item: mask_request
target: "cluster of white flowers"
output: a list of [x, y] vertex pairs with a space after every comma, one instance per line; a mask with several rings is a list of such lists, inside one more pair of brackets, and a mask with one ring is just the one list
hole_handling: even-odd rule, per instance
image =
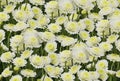
[[120, 81], [120, 0], [0, 0], [0, 81]]

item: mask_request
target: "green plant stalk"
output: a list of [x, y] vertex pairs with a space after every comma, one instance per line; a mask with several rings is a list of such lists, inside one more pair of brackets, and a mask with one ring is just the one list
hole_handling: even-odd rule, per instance
[[7, 45], [10, 51], [10, 42], [11, 32], [9, 32], [7, 40]]
[[8, 5], [8, 0], [6, 0], [6, 4]]
[[112, 62], [111, 69], [112, 71], [114, 64], [114, 62]]
[[25, 0], [25, 4], [26, 2], [24, 10], [26, 10], [28, 2], [28, 0]]
[[26, 81], [29, 81], [29, 78], [26, 78]]

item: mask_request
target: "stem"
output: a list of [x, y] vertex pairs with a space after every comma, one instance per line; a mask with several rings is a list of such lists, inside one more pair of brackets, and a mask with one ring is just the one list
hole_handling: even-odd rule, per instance
[[103, 30], [103, 42], [105, 38], [104, 32]]
[[44, 81], [46, 75], [46, 71], [44, 74], [43, 81]]
[[111, 35], [111, 28], [109, 28], [109, 35]]
[[19, 52], [18, 47], [17, 45], [17, 56], [19, 56]]
[[34, 78], [32, 76], [32, 81], [34, 81]]
[[6, 4], [8, 5], [8, 0], [6, 0]]
[[58, 16], [60, 16], [60, 11], [58, 9]]
[[29, 78], [26, 78], [26, 81], [29, 81]]
[[51, 22], [53, 23], [54, 22], [53, 13], [53, 11], [51, 14], [52, 18]]
[[10, 40], [11, 32], [9, 32], [7, 40], [7, 45], [10, 51]]
[[74, 13], [72, 16], [72, 22], [74, 18]]
[[25, 0], [26, 5], [25, 6], [24, 10], [26, 10], [27, 6], [28, 0]]
[[114, 62], [112, 62], [111, 69], [112, 71], [114, 64]]
[[0, 11], [1, 9], [1, 0], [0, 1]]

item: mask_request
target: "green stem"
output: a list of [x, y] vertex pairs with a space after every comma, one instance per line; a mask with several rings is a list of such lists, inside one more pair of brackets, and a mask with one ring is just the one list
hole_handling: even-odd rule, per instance
[[29, 78], [26, 78], [26, 81], [29, 81]]
[[17, 56], [19, 56], [19, 50], [18, 49], [19, 47], [17, 45]]
[[114, 64], [114, 62], [112, 62], [111, 69], [112, 71]]
[[109, 28], [109, 35], [111, 35], [111, 28]]
[[74, 18], [74, 13], [72, 16], [72, 22]]
[[103, 30], [103, 42], [105, 38], [104, 32]]
[[34, 81], [34, 78], [32, 76], [32, 81]]
[[9, 32], [7, 40], [7, 45], [10, 50], [10, 40], [11, 32]]
[[1, 0], [0, 1], [0, 11], [1, 9]]
[[117, 64], [117, 69], [118, 71], [120, 67], [119, 66], [119, 61]]
[[8, 5], [8, 0], [6, 0], [6, 4]]
[[26, 5], [25, 6], [24, 10], [26, 10], [27, 6], [28, 0], [25, 0]]

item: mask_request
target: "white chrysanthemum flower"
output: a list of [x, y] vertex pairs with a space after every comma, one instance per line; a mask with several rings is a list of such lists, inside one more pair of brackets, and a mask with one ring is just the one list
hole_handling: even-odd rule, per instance
[[71, 0], [59, 0], [59, 8], [61, 13], [73, 13], [75, 11], [75, 7], [74, 6], [76, 5], [73, 4]]
[[116, 71], [111, 70], [107, 70], [107, 73], [111, 75], [115, 75], [116, 73]]
[[15, 2], [19, 3], [25, 1], [23, 0], [15, 0]]
[[86, 26], [83, 20], [79, 20], [81, 21], [78, 21], [78, 23], [80, 30], [84, 30], [86, 27]]
[[106, 60], [99, 60], [96, 64], [95, 68], [96, 66], [96, 69], [108, 69], [108, 61]]
[[13, 31], [15, 25], [13, 24], [5, 24], [3, 27], [4, 29], [11, 32], [12, 31]]
[[24, 40], [26, 47], [31, 48], [35, 47], [36, 48], [40, 47], [41, 45], [37, 37], [37, 36], [32, 35], [34, 36], [27, 35], [29, 36], [24, 36]]
[[23, 10], [14, 10], [12, 13], [13, 16], [16, 21], [24, 21], [24, 23], [27, 19], [27, 15], [25, 11]]
[[88, 46], [96, 46], [101, 40], [101, 38], [96, 36], [93, 36], [89, 38], [86, 43]]
[[99, 76], [100, 76], [98, 72], [96, 71], [90, 71], [91, 79], [94, 81], [98, 80]]
[[35, 77], [36, 76], [36, 72], [32, 71], [34, 70], [28, 69], [22, 69], [24, 70], [20, 70], [22, 71], [20, 72], [23, 76], [28, 78], [31, 77]]
[[107, 15], [112, 13], [114, 9], [110, 7], [105, 7], [101, 9], [100, 8], [99, 14], [103, 16], [103, 15]]
[[108, 19], [112, 19], [110, 20], [114, 19], [118, 19], [120, 16], [120, 11], [117, 7], [113, 12], [114, 13], [111, 13], [108, 17]]
[[2, 54], [0, 58], [2, 62], [10, 63], [13, 59], [15, 56], [15, 54], [10, 52], [6, 52]]
[[30, 2], [31, 3], [35, 5], [44, 5], [45, 1], [46, 0], [29, 0]]
[[13, 36], [10, 40], [10, 44], [12, 51], [18, 51], [16, 50], [20, 51], [23, 50], [23, 36], [21, 35], [17, 35]]
[[91, 32], [93, 31], [95, 27], [94, 24], [93, 20], [87, 19], [89, 18], [86, 18], [83, 20], [86, 26], [86, 30], [87, 30]]
[[90, 53], [92, 56], [99, 57], [106, 55], [105, 54], [103, 49], [99, 47], [91, 47], [93, 48], [89, 48]]
[[52, 23], [48, 25], [48, 27], [49, 31], [53, 33], [57, 33], [61, 31], [62, 27], [61, 29], [61, 26], [55, 23]]
[[103, 48], [105, 52], [106, 51], [110, 51], [113, 47], [110, 43], [106, 42], [102, 42], [99, 44], [100, 48]]
[[49, 56], [42, 56], [42, 57], [44, 60], [43, 59], [44, 63], [45, 66], [50, 64], [51, 62], [51, 60]]
[[119, 35], [111, 34], [113, 35], [111, 35], [107, 38], [107, 42], [112, 43], [113, 43], [118, 39]]
[[109, 29], [109, 24], [110, 26], [109, 21], [110, 20], [107, 20], [103, 19], [105, 20], [100, 20], [100, 21], [96, 23], [97, 28], [95, 29], [98, 31], [103, 30], [100, 32], [106, 31], [104, 30]]
[[5, 44], [1, 43], [1, 46], [3, 50], [8, 51], [9, 49]]
[[108, 7], [110, 7], [111, 3], [110, 1], [106, 0], [97, 0], [97, 4], [99, 8]]
[[107, 73], [107, 69], [97, 69], [97, 72], [101, 75]]
[[77, 39], [74, 39], [74, 38], [62, 35], [60, 35], [57, 37], [57, 41], [59, 41], [63, 47], [72, 45], [76, 43], [77, 41]]
[[88, 47], [87, 46], [85, 43], [81, 42], [77, 42], [77, 43], [73, 45], [70, 49], [71, 49], [73, 53], [77, 51], [84, 50]]
[[31, 48], [35, 47], [36, 48], [41, 46], [41, 44], [40, 44], [42, 41], [40, 37], [38, 32], [35, 30], [30, 28], [26, 30], [23, 32], [24, 41], [26, 49], [27, 48]]
[[3, 12], [0, 12], [0, 22], [7, 21], [10, 17], [7, 13]]
[[60, 16], [56, 19], [56, 23], [61, 25], [62, 24], [66, 23], [68, 20], [66, 16]]
[[28, 62], [24, 59], [20, 57], [15, 57], [17, 58], [13, 59], [13, 64], [18, 67], [24, 67], [27, 63]]
[[65, 25], [65, 28], [68, 33], [73, 34], [77, 34], [79, 32], [80, 28], [78, 23], [76, 22], [75, 22], [69, 21], [71, 22], [67, 22]]
[[[54, 80], [50, 77], [46, 76], [44, 78], [44, 76], [40, 79], [40, 81], [44, 81], [42, 80], [47, 81], [52, 81]], [[38, 81], [39, 81], [39, 80], [38, 80]]]
[[18, 75], [15, 75], [11, 77], [10, 81], [22, 81], [22, 76]]
[[50, 56], [51, 62], [52, 64], [56, 66], [59, 64], [59, 58], [58, 54], [54, 53], [48, 54], [49, 58]]
[[40, 28], [44, 29], [48, 24], [50, 21], [50, 19], [45, 15], [41, 16], [41, 17], [37, 19], [37, 23], [39, 27]]
[[120, 71], [119, 69], [116, 73], [116, 77], [120, 78]]
[[57, 43], [55, 42], [48, 42], [45, 46], [45, 51], [49, 53], [54, 53], [57, 49]]
[[50, 2], [46, 3], [45, 7], [45, 11], [47, 14], [48, 15], [53, 16], [56, 11], [58, 14], [58, 2], [56, 1], [48, 1]]
[[0, 30], [0, 42], [2, 42], [5, 38], [5, 31], [1, 29]]
[[120, 5], [119, 4], [118, 0], [109, 0], [111, 4], [111, 7], [116, 8]]
[[87, 51], [81, 49], [81, 50], [73, 52], [72, 54], [73, 58], [73, 61], [76, 63], [87, 63], [89, 61], [88, 56], [88, 55]]
[[23, 3], [20, 8], [20, 10], [27, 11], [31, 11], [31, 5], [29, 3], [25, 4], [27, 3]]
[[79, 35], [82, 40], [87, 40], [90, 36], [89, 32], [85, 31], [81, 31], [80, 30]]
[[108, 60], [115, 62], [120, 62], [120, 58], [119, 54], [115, 54], [113, 53], [111, 54], [110, 54], [106, 56]]
[[42, 37], [43, 40], [48, 42], [49, 41], [55, 41], [55, 36], [52, 32], [48, 32], [47, 31], [40, 33]]
[[73, 65], [69, 70], [70, 73], [75, 74], [78, 72], [81, 67], [80, 65]]
[[102, 20], [103, 18], [103, 16], [102, 16], [97, 13], [90, 13], [89, 12], [88, 17], [94, 21]]
[[[81, 9], [85, 9], [89, 11], [89, 10], [93, 9], [94, 5], [93, 5], [91, 0], [73, 0], [74, 2], [77, 6], [83, 8]], [[89, 5], [89, 6], [88, 7], [88, 5]]]
[[34, 14], [34, 18], [39, 19], [42, 15], [43, 17], [42, 10], [38, 7], [34, 6], [33, 8], [32, 6], [32, 11]]
[[61, 77], [63, 81], [74, 81], [75, 77], [73, 74], [66, 72], [62, 74], [61, 73]]
[[116, 48], [120, 51], [120, 40], [118, 39], [115, 43]]
[[106, 81], [108, 78], [107, 70], [103, 69], [98, 69], [97, 71], [100, 75], [100, 77], [99, 77], [102, 81]]
[[106, 81], [108, 78], [109, 77], [107, 73], [104, 73], [100, 75], [100, 79], [103, 81]]
[[118, 19], [113, 19], [115, 20], [111, 20], [110, 23], [111, 27], [110, 27], [112, 32], [114, 32], [119, 33], [120, 31], [120, 20]]
[[10, 5], [6, 5], [4, 9], [4, 12], [9, 13], [13, 11], [15, 7], [15, 5], [8, 4]]
[[21, 21], [20, 21], [15, 25], [14, 26], [13, 31], [20, 31], [26, 29], [28, 26], [29, 28], [29, 25]]
[[80, 80], [85, 81], [90, 81], [92, 78], [90, 72], [89, 72], [85, 70], [81, 70], [78, 72], [78, 76]]
[[44, 64], [44, 60], [43, 57], [41, 57], [37, 55], [32, 55], [29, 59], [31, 64], [32, 64], [33, 67], [38, 68], [43, 68]]
[[64, 62], [63, 63], [69, 60], [71, 60], [72, 56], [72, 52], [69, 50], [62, 50], [64, 51], [60, 52], [59, 58], [60, 56], [60, 62]]
[[1, 74], [3, 77], [7, 77], [11, 76], [13, 71], [12, 72], [8, 66], [7, 68], [5, 68]]
[[50, 77], [59, 77], [63, 71], [63, 69], [61, 68], [50, 65], [46, 65], [48, 66], [44, 66], [46, 67], [44, 68], [46, 72], [47, 72]]
[[24, 58], [29, 58], [33, 52], [32, 50], [26, 50], [22, 52], [21, 57]]
[[34, 29], [38, 28], [37, 21], [33, 19], [29, 19], [31, 20], [28, 20], [27, 24], [29, 24], [29, 27], [33, 29]]
[[110, 26], [110, 24], [109, 20], [105, 19], [103, 19], [101, 20], [96, 23], [96, 27], [97, 35], [101, 37], [104, 35], [105, 36], [110, 34], [109, 30]]
[[33, 14], [32, 10], [28, 10], [30, 11], [26, 11], [27, 16], [27, 20], [32, 19], [34, 16], [34, 12]]

